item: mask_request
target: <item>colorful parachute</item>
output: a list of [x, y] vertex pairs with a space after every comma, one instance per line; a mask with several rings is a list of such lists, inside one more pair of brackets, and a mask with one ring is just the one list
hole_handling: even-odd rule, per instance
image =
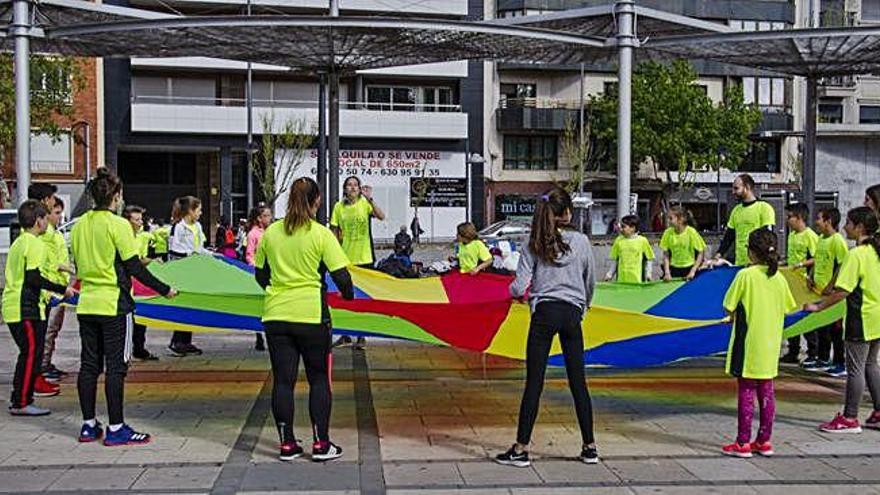
[[[524, 360], [529, 318], [528, 305], [511, 300], [507, 291], [511, 277], [483, 274], [476, 277], [454, 273], [439, 277], [416, 279], [397, 279], [376, 271], [352, 268], [351, 273], [356, 289], [355, 301], [342, 300], [331, 282], [328, 295], [335, 332], [354, 335], [374, 335], [449, 346]], [[596, 365], [630, 367], [651, 366], [686, 358], [715, 354], [726, 350], [730, 331], [721, 303], [727, 288], [736, 272], [736, 268], [720, 268], [703, 272], [691, 282], [652, 283], [639, 285], [599, 284], [593, 304], [583, 324], [587, 362]], [[150, 265], [154, 274], [181, 292], [173, 301], [162, 298], [137, 285], [137, 320], [153, 328], [199, 331], [224, 330], [261, 331], [260, 318], [263, 294], [248, 267], [237, 262], [204, 256], [195, 256], [162, 265]], [[843, 305], [818, 314], [794, 313], [786, 317], [786, 336], [796, 335], [828, 324], [843, 316]], [[795, 272], [783, 271], [799, 304], [819, 298], [807, 290], [803, 276]], [[551, 349], [551, 363], [563, 364], [558, 340]]]

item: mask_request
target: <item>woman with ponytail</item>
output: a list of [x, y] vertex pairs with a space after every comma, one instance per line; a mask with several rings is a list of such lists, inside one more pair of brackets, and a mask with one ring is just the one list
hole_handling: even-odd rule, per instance
[[309, 411], [313, 426], [312, 461], [325, 461], [340, 457], [343, 450], [329, 440], [329, 425], [332, 399], [330, 386], [331, 336], [332, 325], [325, 296], [324, 275], [329, 272], [344, 299], [353, 299], [353, 284], [346, 268], [349, 262], [333, 233], [314, 219], [322, 201], [318, 186], [313, 179], [302, 177], [291, 184], [286, 217], [267, 226], [258, 245], [254, 259], [256, 281], [266, 291], [262, 320], [268, 346], [273, 374], [272, 408], [280, 440], [280, 459], [286, 462], [302, 455], [303, 449], [298, 445], [293, 432], [294, 410], [294, 390], [301, 357], [309, 384]]
[[584, 345], [582, 325], [583, 318], [591, 303], [595, 284], [595, 266], [590, 242], [586, 235], [569, 228], [573, 207], [569, 193], [559, 188], [555, 188], [538, 198], [528, 245], [523, 251], [510, 292], [513, 298], [522, 298], [528, 293], [531, 315], [526, 354], [526, 382], [521, 404], [516, 442], [508, 451], [495, 457], [500, 464], [522, 467], [530, 465], [528, 449], [539, 406], [547, 362], [554, 336], [558, 334], [564, 357], [570, 390], [572, 394], [582, 437], [581, 460], [589, 464], [598, 463], [598, 455], [594, 437], [591, 401], [584, 374]]
[[846, 298], [846, 316], [844, 322], [844, 332], [847, 378], [844, 410], [831, 421], [820, 425], [820, 430], [831, 433], [861, 433], [861, 425], [858, 418], [858, 409], [866, 383], [873, 402], [873, 412], [864, 423], [867, 428], [880, 429], [880, 366], [877, 361], [880, 350], [880, 238], [877, 215], [868, 207], [859, 207], [849, 211], [844, 229], [849, 239], [856, 241], [856, 247], [850, 250], [843, 262], [835, 282], [834, 291], [817, 304], [806, 304], [804, 310], [813, 312], [821, 311]]
[[[79, 442], [92, 442], [104, 437], [104, 445], [125, 445], [144, 444], [150, 442], [150, 435], [136, 431], [125, 423], [123, 412], [124, 383], [132, 348], [134, 302], [131, 291], [131, 276], [166, 298], [174, 298], [178, 292], [156, 278], [142, 265], [133, 230], [128, 221], [114, 213], [122, 202], [122, 182], [106, 168], [99, 168], [95, 177], [89, 182], [88, 190], [95, 207], [81, 216], [71, 232], [71, 248], [81, 286], [78, 304], [76, 309], [81, 341], [81, 361], [77, 385], [83, 421], [79, 438]], [[106, 433], [96, 417], [96, 401], [98, 378], [103, 371], [105, 378], [105, 391], [109, 421]]]
[[[748, 237], [748, 253], [752, 265], [738, 272], [724, 298], [723, 305], [732, 318], [733, 329], [731, 333], [726, 363], [726, 372], [737, 378], [738, 390], [738, 434], [735, 442], [722, 448], [722, 454], [749, 459], [754, 452], [764, 456], [771, 456], [774, 452], [770, 442], [775, 411], [773, 380], [778, 373], [778, 359], [781, 347], [785, 315], [798, 307], [783, 276], [778, 272], [779, 260], [776, 235], [767, 229], [753, 230]], [[759, 407], [760, 425], [756, 440], [751, 443], [751, 433], [756, 395]]]

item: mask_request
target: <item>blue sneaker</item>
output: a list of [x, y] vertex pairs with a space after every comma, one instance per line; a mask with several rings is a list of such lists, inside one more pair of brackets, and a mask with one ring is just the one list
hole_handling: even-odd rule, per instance
[[832, 363], [826, 361], [816, 360], [815, 362], [809, 363], [803, 365], [803, 369], [807, 371], [818, 372], [827, 370], [833, 367]]
[[847, 377], [847, 371], [845, 365], [835, 365], [826, 371], [827, 374], [833, 377]]
[[78, 441], [82, 443], [88, 443], [96, 441], [103, 437], [103, 431], [102, 424], [97, 420], [95, 426], [90, 426], [84, 423], [79, 436]]
[[121, 428], [114, 432], [108, 428], [104, 440], [104, 446], [140, 445], [149, 443], [151, 439], [150, 434], [136, 432], [131, 427], [124, 423]]

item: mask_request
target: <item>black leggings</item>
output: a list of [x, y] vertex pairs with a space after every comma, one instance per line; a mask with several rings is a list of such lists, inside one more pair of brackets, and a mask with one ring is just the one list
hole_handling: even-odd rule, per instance
[[526, 365], [527, 369], [526, 382], [520, 409], [517, 442], [523, 445], [529, 444], [536, 419], [545, 376], [546, 367], [554, 335], [558, 333], [564, 357], [570, 390], [575, 402], [575, 407], [584, 446], [594, 442], [592, 407], [584, 371], [584, 355], [582, 325], [583, 311], [576, 306], [561, 302], [540, 302], [531, 316], [526, 355]]
[[105, 380], [105, 391], [110, 425], [123, 423], [124, 383], [128, 367], [127, 362], [131, 355], [133, 322], [133, 314], [114, 316], [78, 315], [81, 343], [81, 362], [77, 385], [83, 420], [90, 420], [96, 418], [96, 401], [98, 377], [104, 370], [106, 363]]
[[263, 323], [273, 372], [272, 410], [282, 441], [293, 440], [294, 404], [294, 390], [296, 383], [300, 358], [302, 356], [309, 385], [309, 410], [314, 441], [329, 441], [329, 424], [332, 402], [332, 395], [330, 382], [331, 336], [330, 328], [324, 325], [271, 321]]
[[693, 267], [693, 265], [686, 267], [676, 267], [670, 265], [670, 276], [673, 278], [684, 278], [688, 276], [690, 272]]

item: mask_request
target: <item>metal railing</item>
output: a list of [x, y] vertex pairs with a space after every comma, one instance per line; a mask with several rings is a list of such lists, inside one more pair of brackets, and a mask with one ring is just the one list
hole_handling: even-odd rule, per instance
[[[461, 105], [445, 104], [417, 103], [365, 102], [340, 101], [340, 109], [378, 111], [446, 113], [456, 113], [461, 112]], [[140, 95], [132, 94], [131, 99], [131, 104], [193, 105], [202, 106], [240, 107], [246, 106], [246, 99], [242, 98], [201, 97], [179, 96], [162, 96]], [[308, 100], [258, 99], [252, 99], [254, 108], [287, 108], [318, 109], [318, 100]]]
[[530, 108], [553, 109], [578, 109], [580, 104], [579, 100], [573, 99], [547, 98], [535, 98], [531, 97], [521, 98], [510, 98], [502, 97], [499, 101], [499, 108], [503, 109], [512, 108]]

